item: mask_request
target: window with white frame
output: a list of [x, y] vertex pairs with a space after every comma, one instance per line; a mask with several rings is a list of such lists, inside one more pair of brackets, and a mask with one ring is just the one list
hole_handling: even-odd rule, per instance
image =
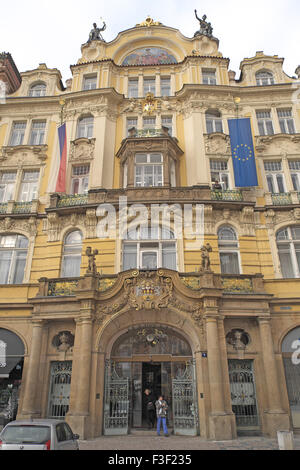
[[23, 143], [26, 127], [26, 122], [14, 122], [12, 126], [12, 128], [9, 145], [12, 146], [22, 145]]
[[154, 130], [156, 125], [156, 117], [152, 117], [148, 116], [150, 117], [143, 117], [143, 129], [146, 130]]
[[63, 252], [61, 272], [61, 277], [80, 277], [80, 270], [82, 251], [82, 234], [80, 230], [75, 230], [66, 235], [63, 246]]
[[272, 135], [274, 134], [273, 121], [272, 123], [271, 112], [269, 111], [256, 111], [257, 121], [258, 123], [259, 133], [261, 136], [268, 135]]
[[155, 78], [144, 78], [143, 83], [143, 93], [145, 97], [147, 93], [151, 93], [154, 95], [156, 95], [156, 91]]
[[216, 85], [216, 72], [215, 70], [207, 69], [202, 69], [202, 82], [203, 84], [212, 85]]
[[289, 163], [289, 167], [294, 190], [300, 192], [300, 160], [290, 160]]
[[18, 201], [23, 202], [29, 202], [33, 200], [37, 199], [38, 192], [39, 174], [39, 170], [24, 170], [22, 174], [22, 178], [19, 193]]
[[46, 84], [44, 83], [38, 83], [33, 85], [32, 85], [29, 90], [29, 96], [34, 97], [41, 97], [46, 95]]
[[78, 166], [73, 166], [72, 168], [71, 189], [71, 194], [75, 195], [76, 194], [86, 194], [88, 191], [89, 176], [89, 172], [90, 168], [89, 165], [80, 165]]
[[281, 161], [265, 161], [264, 164], [265, 173], [267, 181], [268, 187], [269, 192], [274, 193], [284, 193], [285, 191], [285, 183], [284, 174], [282, 169], [282, 165]]
[[274, 78], [272, 73], [267, 71], [260, 71], [256, 73], [256, 84], [259, 86], [273, 85], [275, 82], [274, 83]]
[[24, 275], [27, 255], [28, 244], [28, 240], [24, 235], [11, 234], [7, 235], [0, 236], [0, 284], [19, 284], [23, 282]]
[[85, 116], [87, 117], [83, 117], [78, 120], [77, 134], [77, 138], [92, 138], [93, 136], [93, 132], [94, 120], [93, 116]]
[[83, 90], [89, 90], [96, 89], [97, 87], [97, 74], [92, 74], [94, 75], [84, 76], [83, 79]]
[[123, 245], [123, 256], [122, 269], [126, 270], [134, 268], [141, 269], [156, 269], [161, 267], [168, 268], [173, 270], [177, 270], [176, 243], [174, 233], [166, 228], [155, 226], [153, 227], [139, 227], [135, 230], [129, 231], [124, 238]]
[[170, 77], [161, 77], [161, 96], [170, 96], [171, 94], [171, 81]]
[[210, 160], [210, 164], [211, 182], [213, 183], [217, 182], [221, 184], [222, 188], [222, 190], [226, 190], [230, 189], [230, 182], [228, 166], [228, 162], [226, 161], [214, 160]]
[[7, 172], [2, 172], [0, 175], [0, 201], [1, 203], [5, 203], [13, 199], [16, 181], [17, 172], [9, 171]]
[[135, 187], [146, 187], [163, 186], [163, 156], [158, 153], [151, 153], [149, 154], [136, 154], [135, 159]]
[[221, 270], [221, 274], [240, 274], [239, 250], [237, 236], [235, 231], [232, 227], [228, 226], [222, 226], [218, 231], [218, 242]]
[[40, 145], [44, 144], [45, 135], [46, 121], [33, 121], [32, 123], [30, 139], [30, 145]]
[[169, 135], [172, 136], [173, 120], [172, 116], [162, 116], [161, 119], [162, 126], [167, 128], [168, 130]]
[[292, 114], [292, 110], [290, 109], [277, 109], [277, 111], [280, 127], [282, 133], [289, 134], [293, 134], [295, 133], [295, 129], [294, 120]]
[[206, 111], [205, 115], [206, 119], [206, 126], [207, 132], [208, 134], [217, 132], [222, 133], [223, 131], [222, 119], [221, 114], [219, 111], [215, 110], [208, 110], [210, 111]]
[[129, 78], [128, 83], [128, 97], [131, 98], [138, 98], [138, 78]]
[[283, 229], [278, 232], [276, 237], [278, 253], [280, 261], [282, 276], [285, 278], [300, 278], [300, 225], [296, 226], [293, 226]]
[[130, 128], [131, 129], [134, 128], [136, 128], [137, 130], [138, 120], [136, 117], [131, 117], [126, 119], [126, 137], [128, 137]]

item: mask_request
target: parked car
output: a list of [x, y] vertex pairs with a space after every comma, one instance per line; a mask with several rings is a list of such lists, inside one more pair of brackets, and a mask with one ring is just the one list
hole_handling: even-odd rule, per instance
[[63, 421], [55, 419], [36, 419], [32, 420], [28, 420], [12, 421], [6, 425], [0, 434], [0, 450], [79, 450], [78, 439], [79, 439], [79, 435], [73, 433], [69, 425]]

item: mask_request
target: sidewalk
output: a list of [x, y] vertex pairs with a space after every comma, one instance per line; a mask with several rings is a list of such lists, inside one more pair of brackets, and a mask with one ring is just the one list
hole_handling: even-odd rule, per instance
[[[102, 436], [98, 438], [84, 441], [83, 439], [79, 441], [80, 450], [146, 450], [150, 451], [165, 450], [179, 450], [183, 451], [202, 450], [278, 450], [278, 443], [276, 439], [271, 439], [259, 436], [255, 437], [241, 437], [235, 440], [229, 441], [209, 441], [199, 437], [181, 436], [177, 436], [171, 435], [167, 438], [163, 436], [159, 437], [148, 433], [138, 435], [133, 434], [122, 436]], [[294, 450], [300, 450], [300, 436], [297, 435], [294, 439]]]

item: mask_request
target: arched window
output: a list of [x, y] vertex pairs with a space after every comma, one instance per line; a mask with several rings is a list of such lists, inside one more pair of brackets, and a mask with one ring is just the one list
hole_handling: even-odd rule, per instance
[[259, 86], [273, 85], [275, 82], [274, 83], [274, 78], [272, 73], [267, 71], [260, 71], [256, 73], [256, 84]]
[[206, 126], [207, 132], [208, 134], [217, 132], [222, 133], [223, 131], [222, 119], [221, 114], [218, 110], [207, 110], [205, 114], [206, 120]]
[[5, 235], [0, 236], [0, 284], [19, 284], [23, 282], [25, 267], [26, 263], [28, 243], [28, 239], [24, 236], [15, 234]]
[[282, 276], [285, 278], [300, 278], [300, 225], [296, 226], [287, 227], [277, 232], [277, 237], [276, 235], [278, 253], [280, 261]]
[[94, 120], [93, 116], [87, 116], [83, 117], [78, 120], [77, 133], [77, 138], [92, 138], [93, 136], [93, 130]]
[[82, 234], [80, 230], [75, 230], [66, 235], [64, 240], [63, 251], [61, 274], [62, 277], [79, 277], [80, 275], [81, 256], [82, 248]]
[[153, 227], [140, 227], [135, 230], [128, 231], [123, 242], [123, 270], [134, 269], [132, 268], [145, 269], [155, 269], [162, 267], [177, 270], [176, 247], [175, 237], [173, 232], [165, 228], [155, 226]]
[[45, 96], [46, 94], [46, 84], [41, 82], [42, 83], [37, 83], [31, 86], [29, 90], [29, 96], [34, 97], [38, 97]]
[[236, 233], [232, 227], [228, 226], [224, 226], [218, 230], [218, 242], [221, 270], [222, 274], [240, 274], [239, 250], [237, 237]]

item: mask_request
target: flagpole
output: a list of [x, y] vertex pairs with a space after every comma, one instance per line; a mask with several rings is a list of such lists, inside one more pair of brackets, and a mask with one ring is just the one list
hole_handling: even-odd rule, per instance
[[62, 125], [64, 121], [64, 111], [65, 101], [62, 97], [59, 102], [59, 103], [61, 107], [60, 115], [61, 119], [61, 123], [60, 124]]
[[234, 100], [234, 101], [236, 105], [236, 119], [239, 119], [239, 104], [241, 100], [239, 97], [236, 97]]

